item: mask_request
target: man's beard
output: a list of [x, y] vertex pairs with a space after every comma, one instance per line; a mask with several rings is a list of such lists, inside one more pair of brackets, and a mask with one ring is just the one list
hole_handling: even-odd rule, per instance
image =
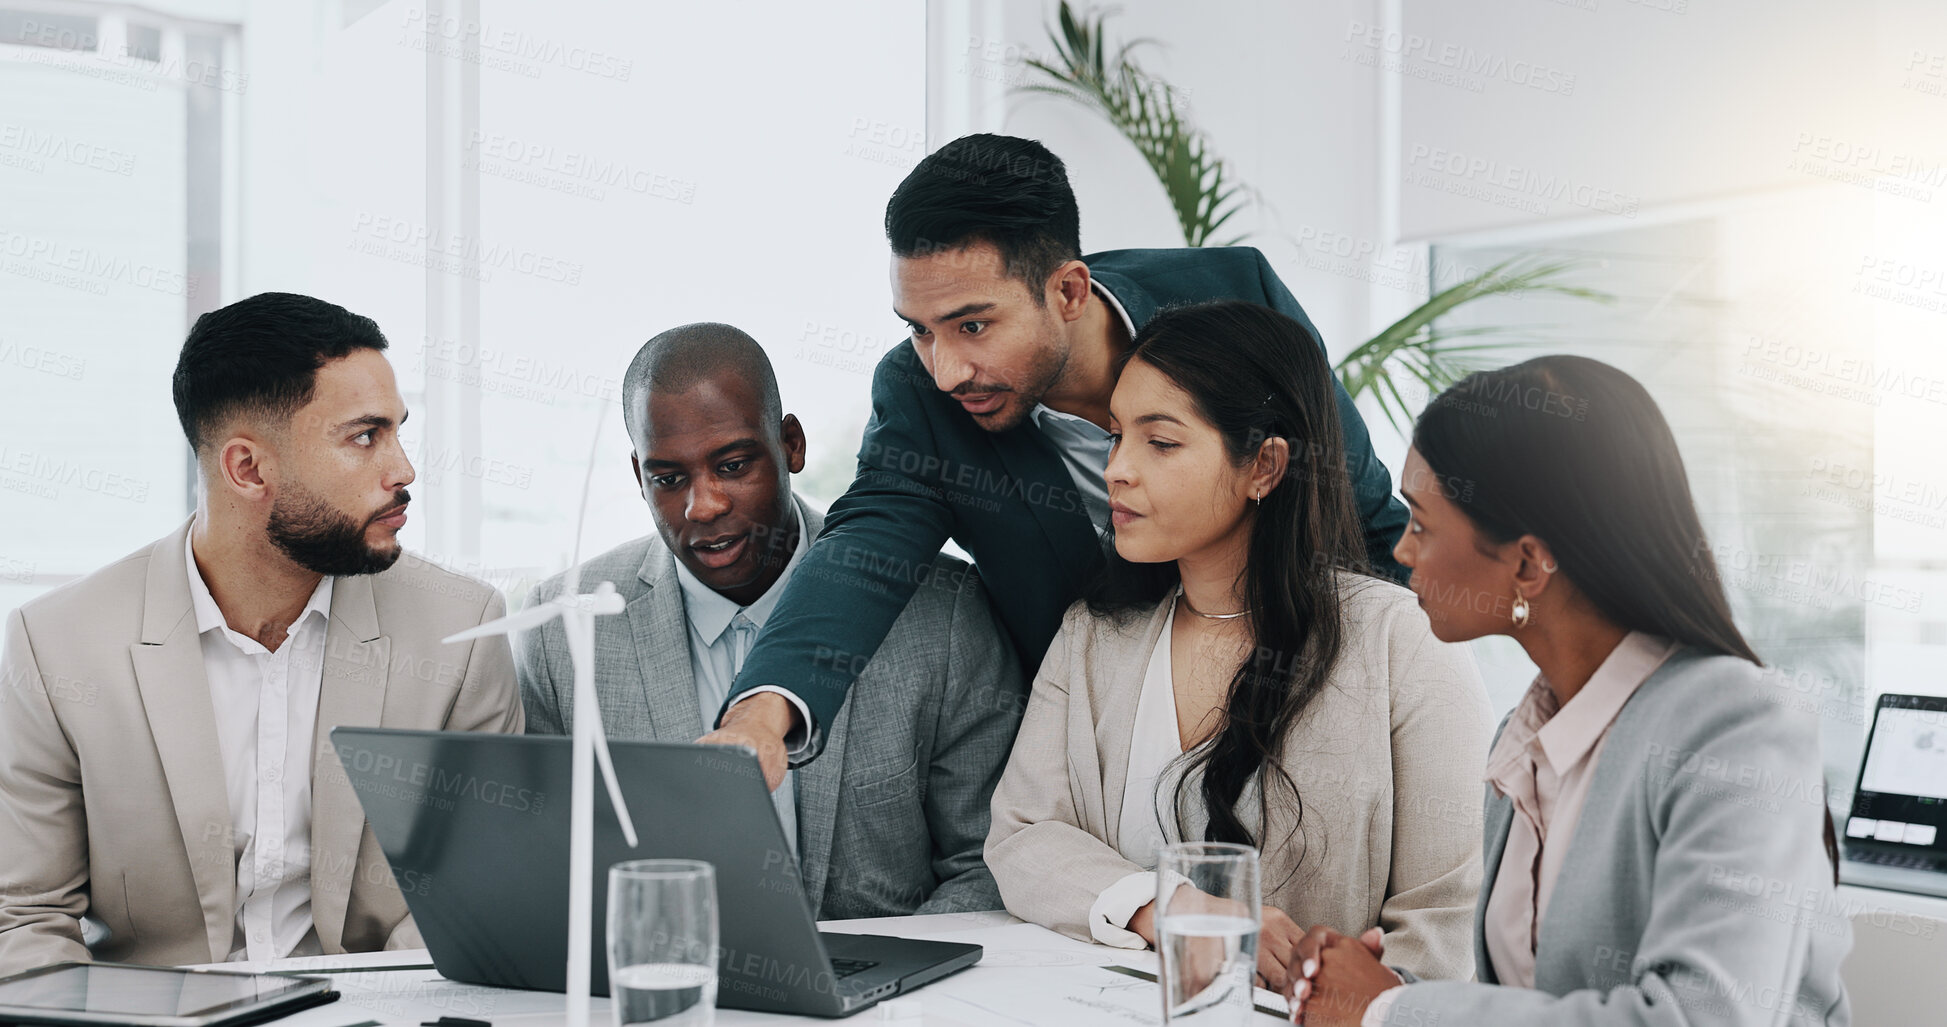
[[[287, 487], [274, 501], [267, 524], [267, 535], [275, 546], [295, 563], [315, 573], [332, 576], [376, 574], [388, 569], [399, 559], [403, 548], [395, 541], [386, 549], [374, 548], [365, 541], [365, 532], [376, 516], [360, 522], [330, 505], [321, 497], [294, 484]], [[403, 487], [395, 492], [394, 501], [378, 513], [388, 514], [409, 502], [409, 493]]]
[[1051, 346], [1037, 354], [1035, 361], [1024, 376], [1023, 387], [1018, 389], [1010, 387], [998, 390], [976, 387], [959, 388], [955, 393], [976, 394], [987, 391], [1001, 391], [1013, 394], [1013, 400], [1004, 418], [975, 418], [977, 424], [985, 430], [995, 433], [1011, 430], [1029, 419], [1035, 406], [1039, 405], [1058, 380], [1066, 367], [1068, 356], [1066, 352]]

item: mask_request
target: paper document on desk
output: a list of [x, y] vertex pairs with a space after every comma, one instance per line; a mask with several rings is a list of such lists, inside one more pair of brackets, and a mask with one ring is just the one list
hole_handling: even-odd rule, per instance
[[[431, 970], [418, 971], [360, 971], [332, 975], [333, 984], [341, 992], [340, 1013], [357, 1013], [388, 1023], [422, 1023], [449, 1016], [488, 1021], [531, 1014], [562, 1015], [565, 998], [559, 993], [508, 989], [450, 981]], [[591, 1010], [595, 1020], [606, 1023], [609, 1019], [606, 999], [595, 998]]]
[[[913, 992], [907, 997], [920, 1003], [928, 1026], [1001, 1024], [1042, 1025], [1049, 1027], [1127, 1026], [1161, 1024], [1161, 986], [1105, 968], [1111, 964], [1135, 968], [1154, 975], [1159, 966], [1155, 952], [1121, 949], [1077, 941], [1036, 925], [1020, 924], [953, 934], [950, 940], [982, 945], [986, 950], [979, 965]], [[1285, 1008], [1281, 996], [1257, 988], [1256, 1003], [1276, 1009]], [[1283, 1018], [1259, 1014], [1258, 1021], [1268, 1025], [1285, 1022]]]
[[[969, 1025], [1013, 1024], [1023, 1027], [1133, 1027], [1162, 1024], [1160, 985], [1121, 974], [1102, 966], [993, 968], [984, 974], [978, 966], [910, 993], [921, 1003], [928, 1027], [963, 1023]], [[1282, 999], [1258, 988], [1257, 1002], [1281, 1009]], [[1258, 1013], [1254, 1021], [1268, 1025], [1287, 1022], [1282, 1017]]]

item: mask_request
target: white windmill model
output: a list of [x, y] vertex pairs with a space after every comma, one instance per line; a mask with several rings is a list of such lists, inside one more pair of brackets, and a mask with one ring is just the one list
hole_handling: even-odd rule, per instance
[[[593, 644], [595, 616], [622, 613], [625, 605], [612, 583], [604, 580], [591, 593], [578, 593], [581, 524], [578, 516], [574, 557], [560, 593], [555, 598], [444, 639], [450, 644], [492, 635], [512, 635], [560, 617], [569, 647], [573, 674], [572, 757], [567, 979], [567, 1022], [570, 1027], [588, 1027], [590, 1002], [593, 832], [593, 765], [598, 762], [625, 841], [633, 849], [639, 842], [616, 778], [601, 718], [594, 676]], [[584, 482], [581, 511], [585, 514], [595, 455], [591, 451], [588, 477]]]

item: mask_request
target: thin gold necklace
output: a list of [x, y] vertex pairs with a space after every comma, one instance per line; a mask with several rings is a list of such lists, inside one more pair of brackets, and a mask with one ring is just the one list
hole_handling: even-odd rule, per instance
[[1251, 610], [1247, 609], [1235, 613], [1219, 614], [1205, 613], [1196, 609], [1188, 600], [1181, 583], [1177, 595], [1183, 607], [1194, 615], [1207, 619], [1223, 621], [1239, 618], [1249, 614]]

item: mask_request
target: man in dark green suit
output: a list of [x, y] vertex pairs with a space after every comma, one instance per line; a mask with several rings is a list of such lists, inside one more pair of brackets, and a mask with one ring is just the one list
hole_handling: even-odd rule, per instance
[[[1081, 256], [1077, 205], [1062, 162], [1037, 141], [977, 134], [953, 141], [920, 162], [895, 192], [887, 208], [895, 312], [913, 331], [911, 342], [888, 351], [876, 368], [857, 478], [837, 502], [743, 665], [711, 741], [756, 749], [773, 788], [786, 769], [813, 759], [848, 690], [916, 589], [956, 587], [930, 576], [935, 556], [949, 537], [971, 554], [1030, 680], [1067, 609], [1102, 562], [1110, 506], [1102, 476], [1110, 449], [1108, 407], [1121, 355], [1142, 325], [1162, 306], [1223, 299], [1258, 302], [1293, 317], [1318, 338], [1303, 309], [1255, 248], [1118, 250]], [[1339, 390], [1348, 464], [1374, 569], [1404, 579], [1390, 552], [1408, 518], [1351, 399]], [[995, 702], [1021, 701], [996, 690]]]

